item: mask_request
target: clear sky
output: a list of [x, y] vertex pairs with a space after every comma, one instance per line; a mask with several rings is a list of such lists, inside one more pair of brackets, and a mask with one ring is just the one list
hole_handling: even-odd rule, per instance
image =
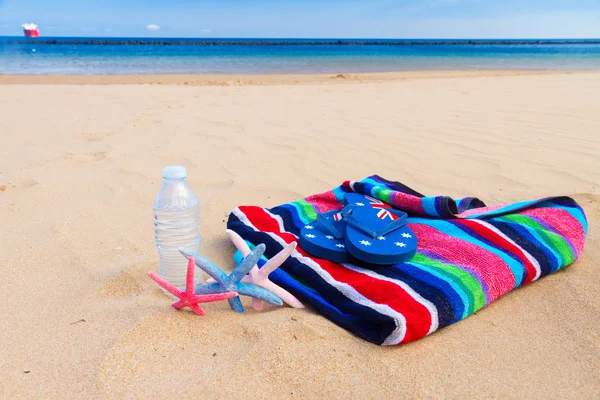
[[42, 36], [111, 36], [194, 37], [375, 38], [600, 38], [600, 0], [344, 0], [82, 0], [0, 0], [0, 35], [22, 35], [20, 24], [30, 21], [39, 25]]

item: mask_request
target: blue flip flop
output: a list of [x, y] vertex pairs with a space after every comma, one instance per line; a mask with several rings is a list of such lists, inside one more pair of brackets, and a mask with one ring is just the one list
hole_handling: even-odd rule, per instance
[[345, 235], [346, 224], [342, 218], [342, 213], [339, 211], [331, 211], [326, 213], [317, 214], [317, 219], [301, 229], [299, 240], [300, 247], [315, 257], [340, 263], [348, 263], [354, 260], [351, 254], [346, 250]]
[[357, 259], [371, 264], [386, 265], [400, 263], [410, 260], [416, 252], [417, 240], [414, 234], [406, 224], [408, 214], [392, 208], [380, 200], [360, 194], [348, 193], [345, 197], [345, 206], [343, 212], [343, 218], [347, 225], [345, 235], [346, 250]]

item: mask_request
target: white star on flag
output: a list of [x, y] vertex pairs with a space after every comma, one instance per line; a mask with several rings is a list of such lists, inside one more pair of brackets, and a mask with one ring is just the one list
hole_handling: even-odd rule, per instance
[[381, 240], [385, 240], [387, 239], [383, 236], [380, 236], [376, 239]]
[[316, 238], [316, 236], [312, 234], [306, 234], [305, 236], [308, 238]]
[[327, 235], [326, 238], [331, 240], [335, 238], [334, 237], [330, 235]]
[[364, 203], [358, 202], [354, 204], [357, 206], [364, 206]]
[[345, 245], [343, 244], [336, 244], [336, 247], [341, 248], [345, 248]]
[[411, 234], [407, 233], [402, 233], [402, 237], [407, 238], [411, 238], [412, 236]]
[[366, 240], [362, 240], [361, 242], [360, 240], [360, 244], [364, 245], [365, 246], [371, 246], [371, 242], [370, 242]]
[[310, 230], [314, 229], [314, 227], [309, 225], [307, 225], [303, 228]]
[[406, 247], [406, 244], [402, 242], [396, 242], [395, 245], [399, 247]]

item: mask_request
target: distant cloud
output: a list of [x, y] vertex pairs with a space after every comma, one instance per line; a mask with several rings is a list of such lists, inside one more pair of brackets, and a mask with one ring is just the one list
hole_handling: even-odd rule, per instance
[[146, 28], [151, 31], [157, 31], [161, 29], [162, 28], [158, 25], [154, 24], [148, 24]]

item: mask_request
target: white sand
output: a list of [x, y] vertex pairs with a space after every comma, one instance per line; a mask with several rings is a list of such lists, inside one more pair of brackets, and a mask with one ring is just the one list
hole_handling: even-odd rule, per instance
[[[488, 73], [404, 74], [383, 77], [251, 78], [153, 77], [143, 81], [162, 85], [120, 85], [141, 80], [135, 77], [104, 81], [92, 78], [0, 77], [0, 294], [0, 398], [200, 398], [531, 398], [596, 399], [600, 397], [600, 279], [598, 268], [600, 241], [595, 228], [600, 221], [600, 73], [546, 74]], [[145, 273], [157, 269], [158, 256], [153, 243], [152, 201], [161, 183], [161, 167], [180, 163], [188, 168], [189, 181], [200, 198], [204, 254], [224, 266], [232, 267], [233, 248], [224, 235], [226, 213], [239, 204], [272, 206], [332, 188], [347, 179], [358, 180], [375, 173], [400, 181], [428, 195], [477, 196], [490, 205], [554, 195], [573, 195], [585, 209], [591, 228], [582, 258], [567, 269], [508, 295], [475, 315], [414, 343], [385, 349], [359, 339], [310, 310], [270, 307], [264, 312], [247, 311], [243, 316], [230, 311], [226, 302], [207, 304], [205, 318], [174, 309]]]

